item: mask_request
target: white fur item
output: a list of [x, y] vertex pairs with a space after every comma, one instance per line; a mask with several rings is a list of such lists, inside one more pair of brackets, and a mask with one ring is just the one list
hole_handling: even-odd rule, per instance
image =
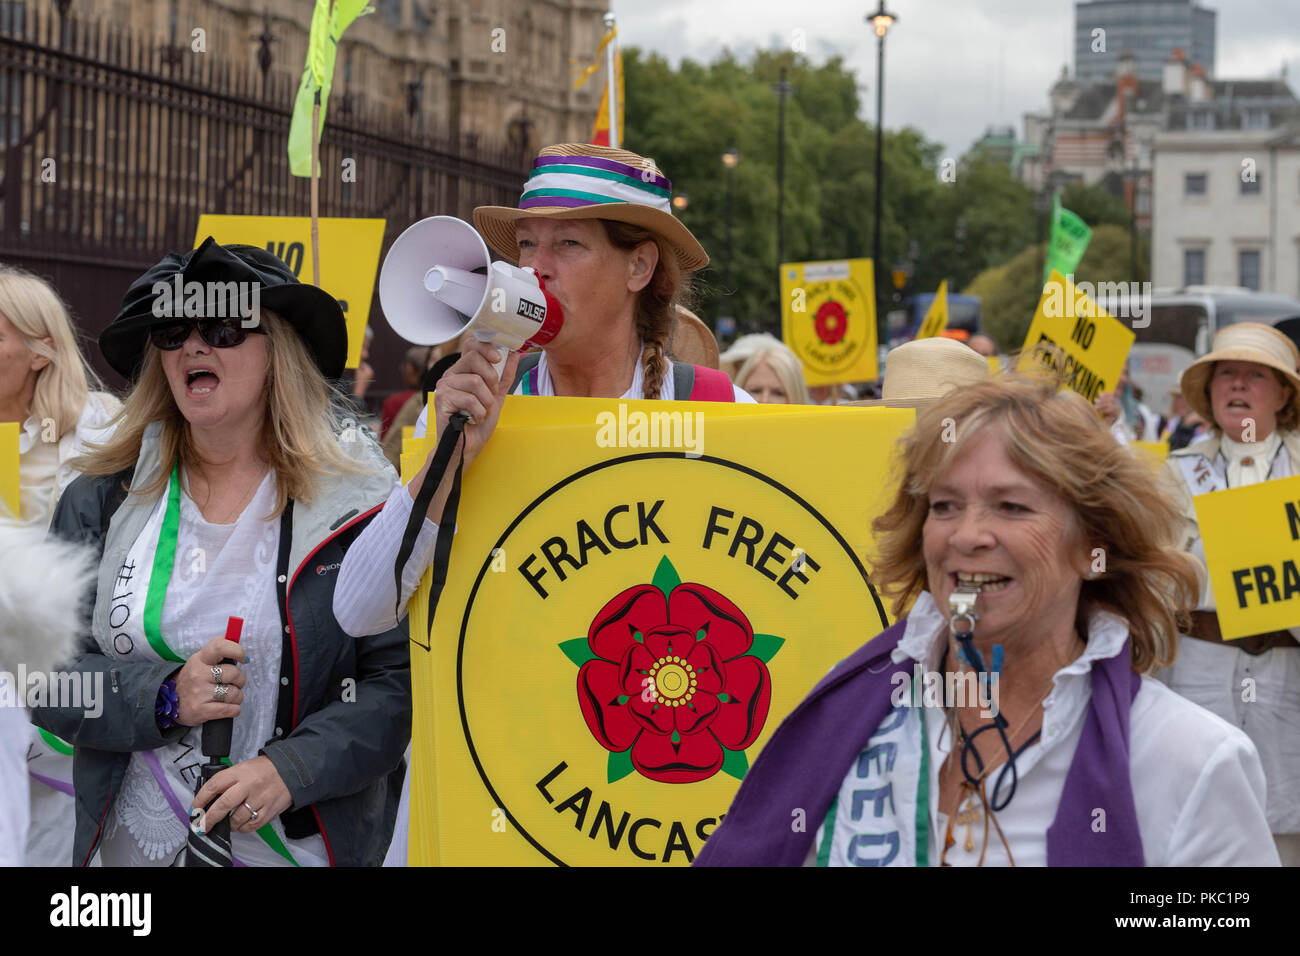
[[25, 664], [28, 671], [48, 671], [71, 656], [78, 635], [84, 627], [83, 602], [93, 586], [97, 564], [94, 552], [88, 547], [46, 537], [45, 529], [38, 526], [17, 524], [10, 519], [0, 519], [0, 669], [14, 674], [19, 663]]

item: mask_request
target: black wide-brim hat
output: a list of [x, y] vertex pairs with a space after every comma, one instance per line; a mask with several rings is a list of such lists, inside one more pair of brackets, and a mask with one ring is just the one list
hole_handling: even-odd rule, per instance
[[176, 323], [177, 318], [155, 316], [156, 284], [160, 282], [173, 286], [179, 273], [182, 283], [233, 282], [258, 283], [259, 304], [282, 317], [293, 327], [327, 380], [337, 379], [344, 370], [347, 353], [347, 323], [336, 299], [320, 288], [300, 282], [285, 263], [267, 250], [243, 244], [220, 245], [209, 235], [197, 249], [182, 254], [170, 253], [131, 284], [124, 296], [119, 313], [99, 337], [99, 348], [110, 366], [129, 380], [139, 372], [151, 327]]

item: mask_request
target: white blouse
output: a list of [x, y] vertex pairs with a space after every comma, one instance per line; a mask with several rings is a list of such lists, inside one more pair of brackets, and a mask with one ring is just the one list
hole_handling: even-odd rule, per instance
[[[280, 520], [269, 519], [277, 497], [274, 471], [264, 477], [251, 501], [233, 524], [208, 523], [187, 493], [181, 493], [174, 565], [161, 611], [159, 632], [176, 655], [188, 657], [225, 632], [229, 615], [244, 619], [240, 643], [252, 660], [239, 666], [246, 676], [241, 712], [233, 724], [230, 763], [250, 760], [275, 733], [275, 711], [279, 700], [282, 638], [275, 576]], [[99, 847], [104, 866], [169, 866], [187, 840], [187, 825], [177, 817], [144, 753], [133, 753]], [[136, 623], [143, 617], [147, 584], [143, 570], [152, 561], [167, 499], [164, 493], [127, 557], [136, 584], [123, 607], [127, 622], [119, 631], [134, 638], [131, 647], [111, 646], [109, 656], [129, 660], [158, 660]], [[181, 738], [154, 751], [174, 798], [186, 809], [194, 796], [200, 765], [208, 760], [201, 754], [201, 727], [194, 727]], [[280, 866], [291, 865], [255, 834], [233, 833], [234, 857], [250, 865]], [[271, 827], [301, 866], [328, 865], [328, 854], [319, 834], [300, 840], [287, 840], [278, 816]]]
[[[398, 604], [393, 570], [404, 530], [413, 506], [413, 498], [399, 481], [380, 514], [361, 533], [348, 551], [341, 568], [334, 598], [334, 613], [344, 631], [355, 637], [379, 634], [397, 625], [395, 609]], [[436, 543], [437, 525], [427, 517], [402, 574], [401, 606], [403, 613], [431, 560]], [[555, 396], [544, 350], [537, 366], [538, 396]], [[631, 384], [620, 400], [641, 399], [643, 392], [642, 363], [638, 360]], [[427, 430], [428, 404], [421, 411], [413, 432], [415, 437], [423, 437]], [[672, 375], [667, 375], [658, 396], [662, 400], [672, 400], [674, 392]], [[739, 403], [754, 403], [755, 399], [733, 384], [734, 400]], [[511, 394], [522, 395], [523, 381]]]
[[[1280, 865], [1265, 817], [1265, 784], [1259, 756], [1246, 734], [1145, 676], [1130, 711], [1130, 774], [1144, 856], [1147, 866], [1197, 866]], [[1128, 634], [1126, 623], [1112, 614], [1093, 613], [1085, 653], [1054, 675], [1054, 687], [1044, 702], [1041, 738], [1017, 757], [1018, 783], [1012, 802], [996, 815], [1017, 866], [1046, 866], [1046, 834], [1056, 815], [1066, 777], [1081, 735], [1090, 699], [1092, 662], [1120, 654]], [[946, 642], [947, 622], [930, 594], [924, 591], [909, 615], [903, 638], [893, 653], [894, 662], [913, 661], [935, 670]], [[930, 793], [937, 795], [939, 771], [952, 746], [942, 707], [923, 708], [929, 747]], [[954, 825], [955, 845], [948, 851], [945, 862], [957, 866], [978, 866], [983, 836], [982, 818], [973, 828], [975, 851], [965, 852], [965, 824]], [[930, 801], [929, 865], [939, 865], [948, 817], [938, 812], [937, 799]], [[990, 824], [985, 865], [1004, 866], [1009, 862], [1001, 840]], [[989, 796], [998, 771], [990, 773]], [[814, 861], [820, 833], [808, 860]]]

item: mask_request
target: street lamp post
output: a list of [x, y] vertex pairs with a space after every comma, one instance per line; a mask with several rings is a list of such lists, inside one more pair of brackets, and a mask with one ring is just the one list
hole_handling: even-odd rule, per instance
[[883, 193], [883, 64], [885, 35], [898, 18], [885, 10], [884, 0], [879, 0], [878, 10], [866, 18], [872, 25], [878, 39], [877, 87], [877, 128], [873, 260], [877, 308], [878, 341], [883, 341], [884, 318], [879, 307], [880, 295], [881, 232]]
[[787, 97], [795, 92], [795, 88], [786, 81], [787, 69], [781, 68], [778, 81], [774, 89], [778, 96], [778, 141], [777, 174], [778, 198], [776, 221], [776, 241], [778, 286], [779, 290], [779, 272], [783, 257], [784, 158], [784, 104]]
[[723, 282], [726, 295], [732, 295], [731, 276], [733, 253], [733, 204], [735, 168], [739, 159], [739, 153], [734, 144], [722, 155], [722, 161], [727, 170], [726, 203], [726, 251], [724, 263], [724, 275]]
[[1135, 150], [1131, 161], [1130, 176], [1132, 184], [1130, 194], [1130, 263], [1131, 281], [1135, 283], [1139, 282], [1138, 265], [1137, 209], [1140, 187], [1140, 177], [1139, 158]]

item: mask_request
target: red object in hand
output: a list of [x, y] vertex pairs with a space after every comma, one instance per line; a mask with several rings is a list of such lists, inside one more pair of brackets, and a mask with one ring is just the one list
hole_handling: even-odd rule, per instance
[[225, 639], [235, 643], [239, 643], [242, 631], [243, 619], [239, 617], [232, 616], [228, 618], [227, 630]]

